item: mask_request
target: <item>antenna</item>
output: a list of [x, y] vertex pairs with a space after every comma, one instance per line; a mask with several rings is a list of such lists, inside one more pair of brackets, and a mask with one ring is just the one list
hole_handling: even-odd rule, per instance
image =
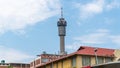
[[61, 18], [63, 18], [63, 8], [61, 6]]

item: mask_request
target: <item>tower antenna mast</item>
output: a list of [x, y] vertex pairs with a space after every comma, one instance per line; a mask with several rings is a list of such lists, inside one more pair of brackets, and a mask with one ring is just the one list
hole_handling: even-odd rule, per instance
[[61, 6], [61, 18], [63, 18], [63, 8]]

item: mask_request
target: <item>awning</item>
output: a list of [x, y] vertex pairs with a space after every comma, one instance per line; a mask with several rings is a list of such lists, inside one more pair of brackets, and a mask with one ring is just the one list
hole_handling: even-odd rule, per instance
[[103, 64], [92, 66], [94, 68], [120, 68], [120, 61], [116, 62], [111, 62]]

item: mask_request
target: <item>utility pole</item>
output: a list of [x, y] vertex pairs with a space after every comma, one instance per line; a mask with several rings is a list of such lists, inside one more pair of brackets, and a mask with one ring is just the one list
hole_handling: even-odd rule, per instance
[[97, 52], [96, 54], [97, 51], [97, 48], [95, 48], [94, 51], [95, 54], [96, 64], [98, 64]]

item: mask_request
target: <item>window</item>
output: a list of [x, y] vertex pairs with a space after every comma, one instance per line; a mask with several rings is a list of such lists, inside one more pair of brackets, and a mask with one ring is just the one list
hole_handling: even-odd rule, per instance
[[108, 62], [112, 62], [112, 58], [105, 58], [105, 62], [107, 63]]
[[76, 57], [73, 57], [72, 60], [72, 67], [76, 67]]
[[104, 61], [103, 57], [98, 57], [97, 60], [98, 60], [98, 64], [100, 64], [104, 63]]
[[45, 63], [49, 61], [49, 59], [45, 58], [43, 58], [41, 59], [42, 63]]
[[91, 60], [89, 56], [82, 56], [82, 65], [85, 66], [91, 65]]

